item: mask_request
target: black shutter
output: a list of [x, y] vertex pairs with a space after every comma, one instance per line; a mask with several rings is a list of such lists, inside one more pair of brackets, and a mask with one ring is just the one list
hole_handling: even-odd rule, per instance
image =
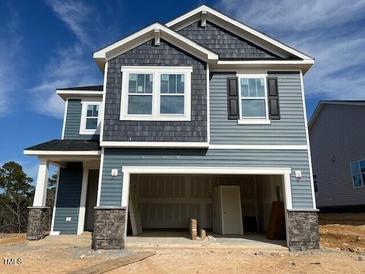
[[237, 120], [239, 117], [239, 110], [238, 105], [239, 101], [238, 94], [238, 82], [237, 77], [228, 77], [227, 80], [227, 89], [228, 117], [229, 120]]
[[277, 81], [277, 77], [268, 77], [268, 96], [269, 112], [269, 116], [271, 120], [280, 120], [280, 116], [279, 99], [278, 88]]

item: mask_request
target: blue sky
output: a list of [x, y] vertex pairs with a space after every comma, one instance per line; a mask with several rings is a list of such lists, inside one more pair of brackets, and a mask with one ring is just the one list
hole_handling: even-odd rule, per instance
[[102, 76], [92, 58], [92, 52], [103, 46], [156, 21], [164, 23], [202, 4], [206, 4], [231, 16], [316, 58], [316, 64], [305, 77], [305, 85], [307, 108], [309, 117], [320, 99], [364, 99], [363, 95], [365, 83], [365, 0], [344, 1], [340, 0], [271, 0], [265, 1], [231, 0], [203, 1], [148, 1], [144, 0], [122, 1], [113, 0], [103, 1], [93, 1], [45, 0], [29, 1], [25, 0], [11, 1], [3, 0], [0, 4], [0, 139], [0, 164], [12, 160], [21, 163], [29, 175], [36, 177], [38, 165], [37, 159], [23, 155], [23, 148], [45, 141], [61, 137], [63, 110], [63, 103], [55, 94], [55, 88], [82, 85], [101, 84]]

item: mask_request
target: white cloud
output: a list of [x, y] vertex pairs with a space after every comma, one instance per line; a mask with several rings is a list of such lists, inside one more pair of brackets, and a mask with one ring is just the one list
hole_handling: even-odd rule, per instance
[[49, 62], [45, 64], [39, 79], [39, 84], [31, 88], [30, 91], [34, 99], [32, 103], [35, 110], [40, 113], [57, 118], [63, 119], [64, 106], [63, 102], [56, 94], [55, 89], [76, 86], [99, 84], [101, 80], [101, 75], [89, 54], [95, 48], [95, 44], [99, 42], [95, 31], [98, 30], [101, 34], [98, 17], [93, 8], [84, 2], [65, 0], [66, 1], [57, 0], [47, 1], [47, 3], [56, 15], [74, 34], [76, 38], [69, 46], [57, 49], [53, 52]]
[[19, 17], [17, 11], [11, 6], [9, 5], [6, 7], [7, 15], [0, 19], [0, 36], [2, 37], [0, 40], [0, 51], [1, 55], [0, 70], [0, 116], [6, 115], [10, 109], [9, 105], [12, 104], [11, 99], [12, 98], [9, 94], [19, 88], [19, 79], [16, 79], [17, 75], [13, 72], [16, 70], [16, 64], [20, 67], [20, 60], [16, 57], [21, 47], [22, 39], [19, 29]]
[[42, 74], [40, 83], [36, 86], [32, 87], [30, 90], [35, 100], [32, 102], [36, 111], [40, 113], [59, 118], [63, 118], [64, 106], [62, 99], [58, 97], [55, 91], [57, 88], [61, 88], [73, 86], [95, 84], [97, 77], [91, 60], [85, 57], [83, 47], [77, 43], [72, 47], [57, 51], [45, 67]]
[[365, 70], [365, 30], [355, 25], [361, 20], [365, 20], [365, 0], [342, 1], [338, 0], [314, 0], [298, 1], [286, 0], [254, 1], [220, 0], [216, 6], [233, 17], [255, 27], [264, 32], [316, 58], [316, 63], [305, 77], [306, 94], [311, 97], [319, 99], [363, 99], [365, 79], [363, 75]]

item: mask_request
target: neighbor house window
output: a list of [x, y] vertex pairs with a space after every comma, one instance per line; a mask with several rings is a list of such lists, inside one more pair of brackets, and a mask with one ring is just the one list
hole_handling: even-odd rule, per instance
[[240, 118], [240, 122], [245, 123], [270, 123], [268, 116], [267, 93], [266, 80], [266, 76], [242, 75], [239, 78], [239, 102]]
[[92, 134], [97, 133], [99, 132], [100, 112], [101, 102], [87, 102], [83, 101], [82, 104], [82, 109], [80, 127], [80, 134]]
[[162, 120], [169, 121], [190, 120], [191, 104], [191, 77], [192, 67], [122, 67], [121, 70], [123, 75], [122, 80], [122, 98], [120, 120]]
[[353, 186], [355, 188], [361, 187], [365, 186], [365, 160], [361, 160], [361, 161], [352, 162], [351, 165], [351, 171]]

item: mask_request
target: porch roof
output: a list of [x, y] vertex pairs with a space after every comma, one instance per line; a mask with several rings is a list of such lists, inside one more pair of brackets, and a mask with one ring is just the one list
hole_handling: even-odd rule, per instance
[[99, 141], [95, 140], [59, 140], [55, 139], [29, 147], [24, 150], [24, 154], [31, 155], [99, 155], [101, 149], [99, 145]]

